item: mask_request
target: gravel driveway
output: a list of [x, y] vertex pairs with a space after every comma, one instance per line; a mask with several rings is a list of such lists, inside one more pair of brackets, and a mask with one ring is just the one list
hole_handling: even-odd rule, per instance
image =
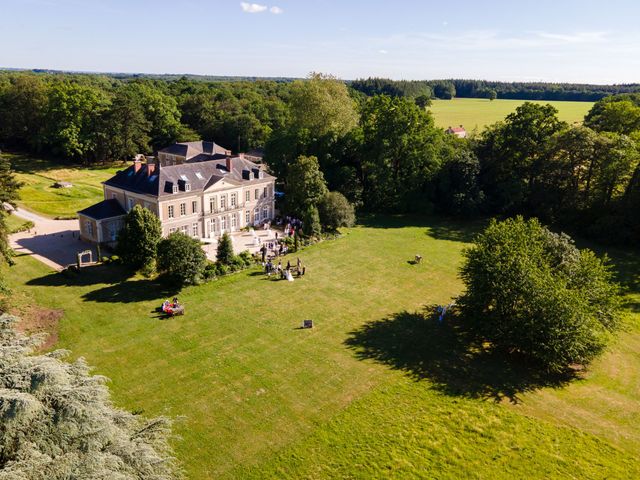
[[77, 259], [77, 253], [84, 250], [91, 249], [95, 260], [96, 252], [95, 247], [79, 240], [79, 229], [78, 220], [53, 220], [18, 208], [12, 211], [12, 214], [24, 219], [32, 221], [36, 226], [29, 231], [13, 234], [9, 236], [10, 247], [19, 255], [30, 255], [54, 269], [59, 271], [71, 264], [75, 264]]

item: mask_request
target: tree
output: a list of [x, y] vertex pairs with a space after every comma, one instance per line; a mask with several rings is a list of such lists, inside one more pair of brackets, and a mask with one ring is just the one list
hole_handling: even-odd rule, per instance
[[180, 232], [174, 232], [158, 243], [157, 270], [166, 276], [181, 285], [192, 284], [197, 284], [202, 277], [207, 261], [206, 256], [200, 244], [199, 240], [188, 236]]
[[352, 227], [355, 221], [355, 214], [353, 205], [351, 205], [345, 196], [338, 192], [327, 192], [322, 198], [319, 203], [318, 208], [321, 224], [327, 229], [334, 231], [341, 227]]
[[569, 236], [552, 233], [534, 219], [526, 221], [518, 217], [500, 222], [493, 220], [487, 228], [476, 240], [473, 247], [464, 252], [465, 261], [460, 273], [467, 290], [459, 300], [463, 314], [474, 322], [478, 329], [495, 348], [527, 355], [550, 371], [561, 371], [575, 363], [586, 364], [602, 351], [611, 333], [618, 324], [617, 286], [612, 282], [612, 274], [605, 260], [598, 259], [590, 250], [577, 250]]
[[414, 101], [416, 105], [422, 109], [426, 109], [428, 107], [432, 105], [432, 101], [429, 95], [420, 95], [416, 97], [415, 97]]
[[319, 236], [321, 233], [321, 226], [319, 214], [318, 209], [316, 205], [309, 205], [303, 213], [302, 217], [303, 223], [303, 230], [306, 235], [311, 236]]
[[158, 245], [162, 236], [162, 227], [159, 218], [151, 211], [136, 204], [128, 213], [125, 218], [123, 227], [118, 235], [117, 251], [122, 261], [133, 268], [138, 269], [150, 263], [156, 258]]
[[2, 258], [11, 265], [14, 264], [8, 242], [9, 231], [6, 222], [6, 216], [10, 214], [4, 209], [4, 204], [8, 204], [15, 208], [19, 195], [19, 190], [22, 184], [18, 182], [11, 170], [9, 161], [0, 156], [0, 259]]
[[481, 184], [494, 210], [501, 212], [520, 212], [534, 205], [533, 196], [543, 176], [543, 163], [550, 139], [558, 132], [568, 127], [566, 123], [559, 121], [557, 117], [557, 109], [550, 105], [540, 105], [526, 102], [520, 106], [502, 122], [495, 124], [484, 131], [478, 144], [476, 151], [481, 163]]
[[320, 170], [317, 158], [312, 156], [299, 156], [294, 163], [289, 166], [285, 186], [285, 198], [288, 211], [293, 215], [302, 216], [309, 211], [310, 207], [316, 207], [318, 203], [327, 191], [326, 182], [323, 174]]
[[130, 87], [124, 86], [117, 88], [107, 120], [109, 127], [108, 133], [110, 150], [109, 158], [120, 159], [132, 158], [136, 153], [146, 153], [151, 151], [150, 142], [151, 122], [146, 118], [144, 106], [138, 93]]
[[479, 181], [480, 165], [478, 159], [473, 152], [465, 148], [459, 148], [454, 151], [452, 156], [445, 161], [435, 177], [433, 193], [433, 202], [442, 212], [455, 215], [471, 216], [478, 213], [482, 208], [484, 201], [484, 192], [480, 189]]
[[61, 350], [46, 354], [34, 354], [39, 340], [17, 332], [14, 327], [17, 319], [8, 315], [0, 315], [0, 447], [0, 479], [122, 478], [151, 478], [162, 480], [176, 478], [178, 474], [168, 443], [171, 423], [165, 418], [148, 419], [114, 408], [104, 376], [90, 375], [91, 369], [82, 358], [70, 363], [61, 360], [69, 353]]
[[312, 72], [306, 80], [297, 80], [291, 84], [289, 103], [291, 114], [292, 125], [297, 129], [305, 129], [317, 136], [323, 136], [329, 134], [344, 135], [357, 125], [357, 115], [354, 102], [350, 96], [345, 83], [332, 76]]
[[369, 210], [380, 211], [395, 211], [420, 210], [426, 197], [426, 186], [440, 166], [439, 145], [443, 140], [444, 134], [436, 128], [430, 114], [417, 106], [413, 101], [401, 97], [393, 98], [384, 95], [370, 98], [362, 108], [361, 122], [363, 134], [361, 154], [361, 164], [364, 204]]
[[232, 241], [230, 235], [225, 231], [220, 238], [218, 242], [216, 258], [219, 263], [225, 265], [232, 265], [234, 257], [234, 253]]
[[496, 100], [498, 97], [498, 95], [496, 91], [492, 89], [492, 90], [489, 91], [488, 96], [489, 100], [492, 101]]

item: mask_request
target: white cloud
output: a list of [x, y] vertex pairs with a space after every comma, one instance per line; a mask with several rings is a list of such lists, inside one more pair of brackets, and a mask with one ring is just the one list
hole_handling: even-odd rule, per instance
[[387, 54], [388, 52], [388, 51], [384, 49], [380, 49], [378, 52], [378, 53], [383, 54]]
[[272, 14], [281, 14], [284, 12], [283, 9], [277, 6], [273, 6], [269, 9]]
[[240, 4], [242, 9], [245, 13], [259, 13], [263, 12], [267, 10], [267, 6], [254, 3], [241, 2]]
[[442, 24], [444, 27], [448, 26], [448, 20], [447, 22], [446, 20], [442, 22]]

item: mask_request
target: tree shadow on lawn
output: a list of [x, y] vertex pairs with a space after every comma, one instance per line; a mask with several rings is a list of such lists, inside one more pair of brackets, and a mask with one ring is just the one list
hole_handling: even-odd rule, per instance
[[438, 390], [448, 395], [475, 398], [492, 399], [497, 402], [505, 398], [514, 403], [518, 403], [520, 394], [547, 386], [559, 387], [576, 378], [576, 374], [551, 375], [517, 358], [486, 348], [475, 334], [458, 318], [448, 315], [443, 324], [435, 317], [405, 311], [380, 320], [369, 323], [351, 333], [345, 344], [354, 351], [360, 360], [371, 359], [407, 373], [416, 380], [428, 380]]
[[443, 216], [410, 214], [404, 214], [402, 215], [367, 215], [358, 219], [358, 224], [365, 227], [372, 228], [392, 229], [396, 228], [415, 227], [424, 227], [427, 235], [436, 239], [463, 242], [471, 242], [478, 233], [487, 225], [487, 219], [472, 219], [466, 220], [458, 218], [448, 218]]
[[42, 277], [29, 280], [26, 285], [35, 286], [58, 287], [62, 286], [73, 287], [83, 287], [102, 284], [108, 284], [107, 286], [84, 293], [81, 297], [84, 301], [129, 303], [165, 299], [176, 295], [179, 291], [178, 287], [167, 282], [156, 279], [139, 279], [131, 278], [133, 274], [130, 270], [118, 265], [111, 264], [90, 266], [81, 268], [79, 272], [66, 271], [50, 274]]

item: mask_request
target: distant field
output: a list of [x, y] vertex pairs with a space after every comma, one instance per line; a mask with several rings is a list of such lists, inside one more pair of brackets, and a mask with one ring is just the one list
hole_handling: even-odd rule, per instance
[[[463, 125], [469, 132], [476, 128], [480, 131], [486, 126], [504, 119], [508, 114], [513, 112], [520, 105], [526, 101], [522, 100], [506, 100], [500, 99], [492, 101], [484, 99], [457, 98], [453, 100], [435, 100], [430, 108], [434, 116], [437, 125], [443, 127]], [[532, 101], [532, 103], [543, 104], [551, 104], [558, 109], [560, 119], [569, 123], [582, 122], [585, 115], [592, 106], [593, 102], [549, 101]]]
[[[3, 153], [3, 156], [9, 159], [19, 181], [23, 183], [20, 193], [19, 207], [53, 218], [75, 218], [77, 211], [85, 208], [103, 199], [103, 189], [101, 183], [111, 177], [122, 165], [102, 166], [91, 168], [74, 165], [62, 165], [29, 156]], [[54, 189], [53, 184], [57, 181], [65, 181], [74, 184], [71, 188]]]

